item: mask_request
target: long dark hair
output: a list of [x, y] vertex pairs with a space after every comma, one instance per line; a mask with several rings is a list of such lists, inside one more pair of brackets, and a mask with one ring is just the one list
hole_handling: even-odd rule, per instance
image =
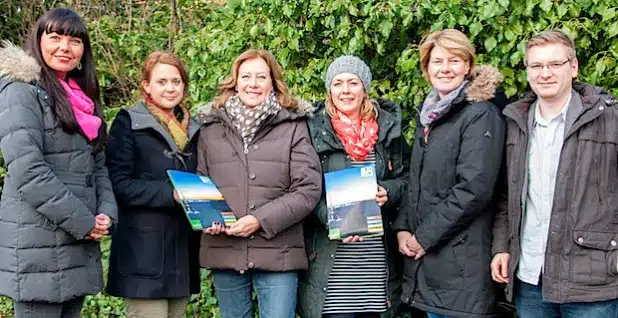
[[45, 63], [41, 52], [40, 43], [43, 33], [54, 33], [80, 38], [84, 46], [84, 51], [80, 62], [82, 66], [81, 69], [76, 68], [67, 73], [67, 78], [73, 78], [83, 91], [95, 104], [94, 114], [100, 118], [102, 123], [97, 136], [92, 142], [95, 152], [101, 151], [104, 147], [106, 139], [106, 127], [104, 119], [103, 109], [100, 98], [100, 91], [94, 58], [92, 52], [91, 44], [86, 25], [78, 14], [70, 8], [53, 8], [40, 17], [25, 42], [25, 50], [36, 59], [41, 66], [40, 82], [52, 99], [53, 103], [52, 109], [55, 115], [64, 131], [71, 134], [78, 133], [83, 133], [75, 117], [72, 107], [60, 82], [54, 70]]

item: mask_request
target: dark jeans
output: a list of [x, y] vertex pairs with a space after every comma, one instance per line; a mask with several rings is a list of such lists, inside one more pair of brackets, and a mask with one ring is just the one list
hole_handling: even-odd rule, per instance
[[379, 318], [381, 314], [377, 313], [372, 313], [368, 312], [366, 313], [355, 313], [335, 314], [325, 314], [321, 317], [323, 318]]
[[542, 290], [541, 285], [532, 285], [516, 280], [515, 293], [515, 303], [518, 314], [520, 318], [596, 318], [618, 317], [618, 299], [612, 300], [593, 302], [577, 302], [560, 304], [544, 302], [542, 298]]
[[15, 318], [79, 318], [83, 303], [85, 297], [78, 297], [78, 298], [61, 303], [54, 303], [30, 301], [15, 301], [14, 306]]

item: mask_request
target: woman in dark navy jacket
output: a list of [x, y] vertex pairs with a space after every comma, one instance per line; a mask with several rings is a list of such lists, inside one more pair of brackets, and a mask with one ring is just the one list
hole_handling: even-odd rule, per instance
[[112, 124], [107, 152], [107, 164], [119, 207], [119, 224], [113, 235], [107, 292], [112, 295], [124, 297], [128, 315], [132, 317], [183, 317], [188, 297], [192, 294], [199, 293], [199, 267], [198, 260], [200, 232], [193, 232], [181, 207], [177, 201], [166, 173], [168, 169], [195, 171], [196, 165], [193, 137], [199, 128], [182, 102], [188, 91], [187, 74], [179, 59], [171, 53], [155, 52], [149, 55], [144, 66], [140, 91], [144, 99], [132, 108], [120, 111]]

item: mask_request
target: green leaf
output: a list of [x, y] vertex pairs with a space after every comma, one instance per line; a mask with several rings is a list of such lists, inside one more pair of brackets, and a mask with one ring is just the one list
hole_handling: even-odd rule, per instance
[[612, 38], [618, 35], [618, 21], [617, 21], [613, 23], [606, 29], [607, 35], [608, 37]]
[[477, 36], [475, 35], [478, 35], [482, 29], [483, 27], [481, 23], [477, 22], [473, 22], [469, 27], [472, 39], [473, 38]]
[[613, 19], [616, 15], [616, 9], [614, 8], [610, 8], [606, 10], [605, 10], [601, 13], [602, 15], [602, 22]]
[[510, 1], [511, 0], [498, 0], [498, 2], [503, 8], [507, 9], [509, 5]]
[[568, 12], [569, 8], [570, 7], [563, 3], [562, 3], [558, 5], [557, 9], [558, 17], [561, 18]]
[[540, 4], [539, 5], [542, 10], [547, 13], [548, 12], [551, 10], [552, 6], [552, 0], [542, 0]]
[[595, 72], [600, 75], [601, 74], [603, 74], [606, 68], [606, 63], [605, 58], [600, 58], [602, 59], [598, 59], [595, 65]]
[[379, 29], [381, 34], [385, 37], [389, 37], [391, 31], [394, 25], [392, 24], [394, 23], [389, 20], [383, 20], [379, 25]]
[[487, 52], [491, 52], [496, 46], [497, 44], [497, 40], [493, 37], [489, 37], [485, 39], [484, 43], [485, 49], [486, 47]]
[[517, 87], [513, 86], [506, 88], [505, 93], [509, 98], [517, 93]]
[[515, 38], [515, 34], [510, 30], [507, 30], [504, 34], [505, 38], [509, 41], [511, 41]]
[[259, 29], [259, 24], [254, 24], [250, 29], [249, 33], [251, 37], [256, 37], [258, 35]]

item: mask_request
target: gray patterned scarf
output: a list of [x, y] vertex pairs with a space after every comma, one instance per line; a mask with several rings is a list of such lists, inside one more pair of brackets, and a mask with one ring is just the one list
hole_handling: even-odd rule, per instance
[[436, 120], [441, 117], [448, 112], [452, 105], [453, 100], [458, 96], [461, 90], [465, 87], [468, 82], [466, 79], [456, 89], [452, 91], [448, 94], [441, 100], [436, 89], [432, 89], [424, 101], [423, 104], [420, 115], [420, 120], [422, 125], [426, 127]]
[[251, 108], [245, 106], [240, 99], [237, 94], [230, 97], [225, 103], [224, 108], [241, 137], [243, 141], [245, 154], [248, 152], [248, 146], [255, 136], [261, 124], [270, 116], [277, 114], [281, 107], [274, 91], [272, 91], [264, 103]]

